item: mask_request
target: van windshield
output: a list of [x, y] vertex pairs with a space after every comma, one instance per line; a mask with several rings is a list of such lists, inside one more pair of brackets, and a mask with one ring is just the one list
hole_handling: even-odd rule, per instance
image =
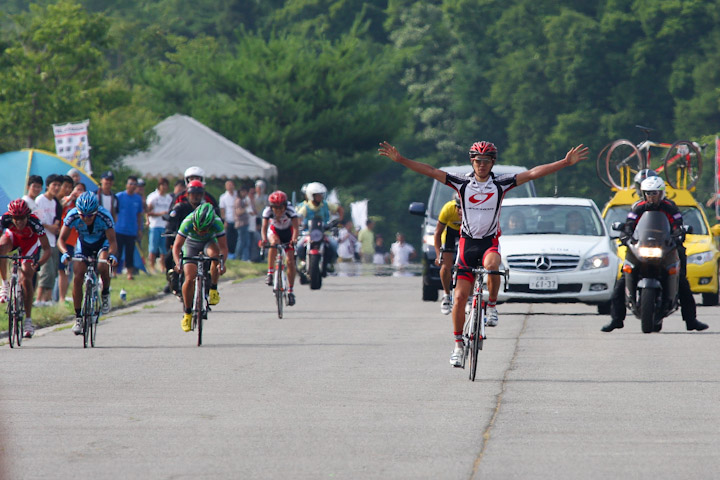
[[[437, 219], [443, 206], [452, 199], [455, 192], [452, 188], [433, 180], [433, 193], [431, 203], [428, 210], [429, 216], [432, 218]], [[511, 189], [506, 193], [505, 198], [517, 198], [534, 197], [535, 195], [531, 187], [531, 182], [527, 182], [527, 183]]]

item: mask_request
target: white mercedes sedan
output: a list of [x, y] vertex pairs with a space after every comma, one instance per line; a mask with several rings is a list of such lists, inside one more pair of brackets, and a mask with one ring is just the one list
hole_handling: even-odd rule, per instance
[[610, 237], [596, 204], [591, 199], [535, 197], [506, 199], [503, 203], [500, 218], [500, 250], [504, 267], [509, 270], [508, 288], [501, 287], [498, 298], [499, 302], [576, 302], [597, 305], [599, 314], [608, 314], [610, 307], [609, 301], [615, 284], [620, 260], [616, 252], [616, 243]]

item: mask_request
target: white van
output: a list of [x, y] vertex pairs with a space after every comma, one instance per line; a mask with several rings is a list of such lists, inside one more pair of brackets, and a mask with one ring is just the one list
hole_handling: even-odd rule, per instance
[[[442, 288], [439, 272], [439, 267], [435, 265], [434, 234], [439, 214], [443, 206], [452, 199], [455, 190], [437, 181], [433, 181], [427, 205], [421, 202], [412, 202], [409, 208], [409, 212], [414, 215], [424, 216], [424, 221], [422, 225], [422, 262], [423, 268], [422, 299], [426, 301], [437, 301], [439, 292]], [[533, 181], [531, 181], [507, 191], [505, 198], [537, 197]], [[528, 170], [524, 167], [500, 165], [496, 164], [491, 171], [496, 175], [509, 174], [515, 174]], [[440, 169], [457, 176], [463, 176], [472, 173], [472, 166], [468, 165], [439, 167]]]

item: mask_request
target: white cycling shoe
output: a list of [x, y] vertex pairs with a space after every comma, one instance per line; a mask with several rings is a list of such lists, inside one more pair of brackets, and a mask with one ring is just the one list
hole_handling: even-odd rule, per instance
[[463, 343], [457, 342], [456, 341], [456, 345], [450, 357], [450, 364], [454, 367], [462, 367], [463, 363], [464, 355], [464, 347]]
[[488, 307], [487, 310], [486, 321], [486, 325], [490, 327], [494, 327], [498, 325], [498, 315], [497, 308], [495, 307]]
[[451, 313], [452, 309], [452, 304], [453, 304], [451, 295], [443, 295], [441, 305], [441, 313], [445, 315], [447, 315]]

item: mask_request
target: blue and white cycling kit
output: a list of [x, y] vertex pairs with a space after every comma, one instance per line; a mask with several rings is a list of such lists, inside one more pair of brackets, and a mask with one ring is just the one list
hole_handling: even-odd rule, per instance
[[77, 208], [71, 209], [67, 214], [64, 221], [64, 225], [74, 228], [78, 231], [78, 240], [75, 249], [75, 254], [81, 254], [87, 256], [96, 256], [98, 252], [109, 248], [109, 243], [105, 231], [115, 226], [111, 215], [105, 207], [100, 206], [92, 223], [88, 225], [84, 222]]

